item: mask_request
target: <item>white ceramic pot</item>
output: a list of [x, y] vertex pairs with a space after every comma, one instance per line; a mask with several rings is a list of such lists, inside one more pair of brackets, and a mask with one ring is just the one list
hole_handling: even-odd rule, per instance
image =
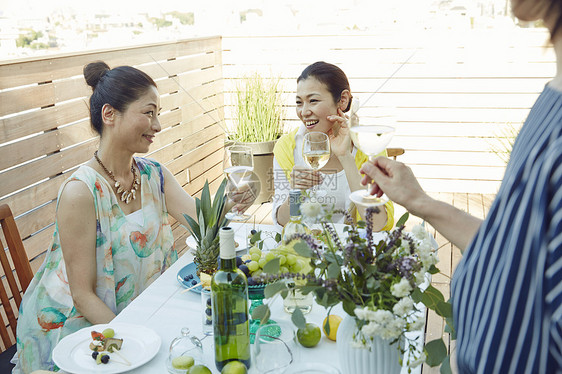
[[354, 342], [354, 337], [358, 331], [356, 323], [354, 318], [346, 315], [338, 328], [337, 335], [337, 347], [339, 358], [340, 367], [343, 374], [398, 374], [402, 371], [399, 362], [399, 353], [396, 344], [390, 345], [390, 341], [384, 340], [378, 337], [374, 338], [371, 344], [364, 347], [358, 347]]

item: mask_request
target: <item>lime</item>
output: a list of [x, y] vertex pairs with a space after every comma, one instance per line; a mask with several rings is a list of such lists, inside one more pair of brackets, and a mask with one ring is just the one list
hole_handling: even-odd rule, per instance
[[205, 366], [203, 365], [194, 365], [188, 370], [186, 374], [212, 374], [211, 370]]
[[101, 333], [103, 334], [105, 338], [113, 338], [115, 334], [114, 330], [111, 328], [107, 328]]
[[247, 374], [247, 369], [244, 363], [243, 363], [239, 361], [230, 361], [225, 365], [221, 371], [221, 374]]
[[307, 323], [304, 329], [297, 329], [297, 338], [300, 344], [305, 347], [310, 348], [315, 347], [319, 343], [321, 336], [321, 332], [320, 327], [313, 323]]
[[[323, 331], [326, 337], [327, 337], [331, 340], [336, 341], [336, 337], [338, 328], [343, 318], [337, 315], [329, 315], [329, 316], [325, 318], [322, 325]], [[325, 327], [327, 321], [328, 321], [330, 333], [328, 334]]]
[[182, 370], [186, 370], [193, 366], [194, 364], [194, 358], [190, 356], [184, 355], [186, 356], [180, 356], [176, 357], [172, 360], [172, 364], [173, 368]]

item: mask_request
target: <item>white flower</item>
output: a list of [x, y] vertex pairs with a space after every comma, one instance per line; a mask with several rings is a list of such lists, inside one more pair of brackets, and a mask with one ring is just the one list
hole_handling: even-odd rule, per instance
[[419, 244], [417, 248], [417, 252], [423, 265], [427, 267], [434, 265], [438, 262], [438, 258], [436, 253], [431, 244], [427, 242], [423, 242]]
[[408, 362], [408, 366], [411, 368], [415, 368], [425, 362], [427, 357], [425, 352], [421, 352], [420, 357], [412, 361], [410, 361]]
[[414, 304], [412, 299], [410, 297], [406, 297], [401, 299], [394, 305], [393, 310], [394, 314], [401, 317], [410, 313], [413, 309]]
[[382, 329], [382, 326], [378, 323], [374, 322], [370, 322], [362, 327], [361, 332], [366, 336], [371, 337], [377, 335], [379, 335]]
[[354, 312], [358, 319], [365, 320], [367, 320], [367, 313], [368, 309], [366, 308], [356, 308], [354, 311]]
[[425, 275], [427, 270], [426, 268], [422, 268], [421, 271], [415, 273], [414, 275], [414, 279], [417, 286], [418, 286], [425, 282]]
[[427, 239], [429, 234], [422, 225], [415, 225], [412, 230], [412, 235], [413, 233], [414, 237], [420, 240], [425, 240]]
[[412, 288], [408, 280], [404, 278], [402, 278], [399, 283], [393, 284], [391, 287], [391, 294], [396, 297], [401, 298], [409, 295], [412, 290]]
[[323, 208], [321, 204], [317, 202], [305, 201], [307, 202], [302, 203], [300, 209], [301, 207], [301, 212], [305, 217], [310, 218], [315, 218], [323, 214]]
[[405, 327], [405, 321], [401, 318], [395, 318], [390, 311], [379, 310], [378, 316], [377, 320], [371, 322], [367, 324], [362, 327], [361, 331], [365, 336], [372, 337], [376, 335], [384, 339], [395, 339], [399, 337], [403, 332]]
[[394, 318], [392, 312], [385, 310], [376, 310], [378, 311], [373, 311], [369, 316], [369, 320], [378, 323], [382, 325], [385, 325], [391, 322]]
[[403, 332], [405, 328], [406, 322], [401, 318], [394, 318], [392, 322], [386, 327], [386, 331], [384, 331], [382, 337], [385, 339], [394, 339], [399, 337]]
[[413, 331], [420, 330], [424, 327], [425, 323], [425, 318], [423, 317], [418, 317], [414, 322], [410, 323], [410, 331]]

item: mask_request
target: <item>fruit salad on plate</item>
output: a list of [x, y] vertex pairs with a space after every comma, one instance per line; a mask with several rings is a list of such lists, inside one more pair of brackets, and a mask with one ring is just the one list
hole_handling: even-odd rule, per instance
[[[90, 350], [92, 350], [91, 357], [95, 360], [97, 364], [108, 364], [111, 359], [114, 361], [127, 366], [131, 366], [131, 363], [119, 352], [123, 344], [123, 339], [117, 338], [115, 336], [115, 332], [112, 328], [108, 328], [102, 331], [104, 332], [91, 331], [92, 340], [89, 345]], [[112, 359], [109, 353], [116, 355], [119, 359]]]

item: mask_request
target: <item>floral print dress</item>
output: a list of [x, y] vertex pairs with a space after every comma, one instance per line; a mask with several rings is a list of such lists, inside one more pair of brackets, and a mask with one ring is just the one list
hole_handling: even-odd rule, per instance
[[[157, 162], [142, 158], [135, 158], [141, 178], [142, 219], [136, 220], [124, 214], [119, 205], [117, 198], [107, 180], [93, 169], [82, 165], [61, 187], [58, 195], [69, 180], [80, 180], [87, 185], [94, 198], [97, 227], [96, 249], [97, 275], [96, 294], [116, 315], [165, 271], [177, 258], [172, 231], [169, 222], [164, 196], [164, 181], [161, 167]], [[58, 370], [52, 359], [52, 350], [60, 339], [82, 328], [90, 326], [90, 322], [75, 309], [71, 295], [59, 238], [58, 227], [56, 222], [53, 242], [44, 261], [26, 291], [20, 308], [17, 329], [17, 340], [18, 362], [13, 373], [29, 373], [37, 369]], [[80, 212], [76, 212], [76, 218], [80, 220]]]

